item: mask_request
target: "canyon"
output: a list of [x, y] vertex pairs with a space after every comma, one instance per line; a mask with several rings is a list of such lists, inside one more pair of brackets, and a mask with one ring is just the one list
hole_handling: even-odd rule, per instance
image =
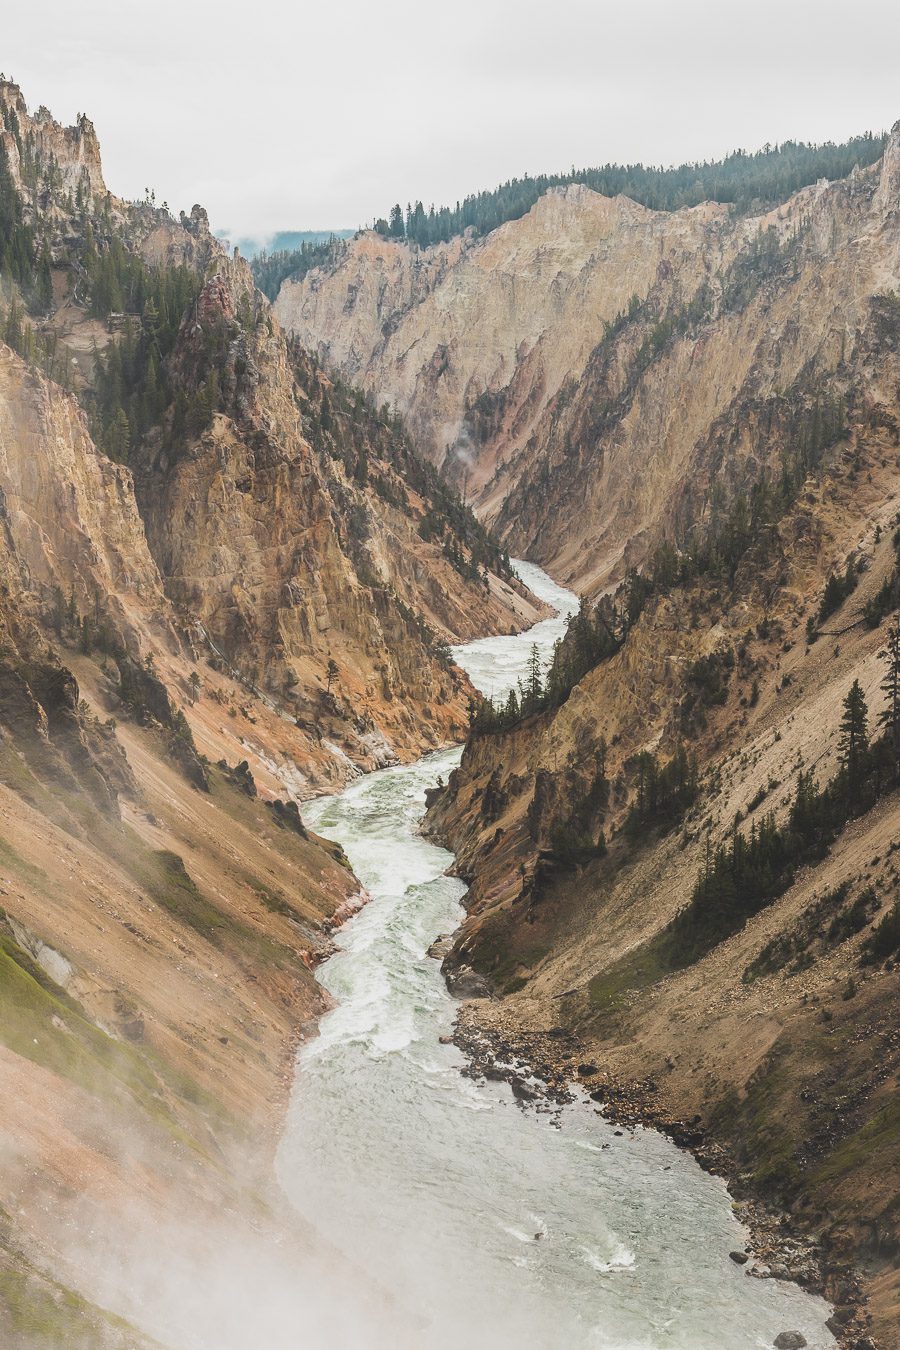
[[[715, 201], [661, 211], [575, 183], [549, 189], [520, 217], [428, 246], [363, 230], [266, 301], [248, 263], [213, 237], [202, 206], [182, 215], [108, 191], [92, 122], [63, 127], [6, 79], [0, 82], [0, 1051], [9, 1085], [0, 1113], [5, 1192], [0, 1215], [0, 1335], [17, 1350], [197, 1344], [279, 1344], [300, 1319], [311, 1343], [422, 1342], [422, 1324], [381, 1267], [325, 1220], [331, 1173], [283, 1132], [286, 1113], [321, 1130], [323, 1158], [339, 1137], [329, 1092], [374, 1077], [414, 1100], [417, 1082], [392, 1062], [394, 1026], [362, 1064], [333, 1029], [373, 1003], [340, 977], [396, 899], [376, 863], [422, 854], [450, 932], [435, 947], [458, 1010], [453, 1048], [424, 1073], [474, 1092], [509, 1078], [510, 1060], [607, 1115], [593, 1148], [620, 1148], [614, 1126], [658, 1125], [728, 1181], [757, 1246], [746, 1271], [773, 1283], [746, 1305], [804, 1310], [807, 1329], [853, 1350], [888, 1349], [900, 1334], [897, 1087], [898, 792], [885, 676], [900, 592], [900, 122], [876, 161], [746, 210]], [[761, 900], [733, 919], [727, 893], [684, 939], [684, 923], [740, 850], [777, 837], [797, 861], [759, 882]], [[450, 996], [437, 992], [413, 913], [414, 981], [448, 1041]], [[348, 859], [340, 828], [384, 788], [399, 819], [369, 820]], [[846, 749], [847, 694], [859, 682], [872, 745]], [[829, 835], [801, 853], [795, 839], [829, 783]], [[559, 587], [510, 562], [511, 551], [575, 592], [568, 627], [552, 617]], [[678, 1176], [703, 1211], [724, 1197], [679, 1158]], [[528, 630], [545, 619], [552, 637], [527, 659]], [[538, 1141], [538, 1109], [508, 1136]], [[792, 1280], [834, 1306], [812, 1314]], [[628, 1267], [611, 1248], [592, 1274]], [[315, 1067], [338, 1044], [332, 1083]], [[292, 1205], [284, 1161], [298, 1147]], [[248, 1269], [258, 1292], [251, 1315], [244, 1308]], [[518, 1111], [507, 1094], [483, 1110]]]
[[[756, 215], [712, 203], [665, 213], [575, 185], [548, 191], [527, 214], [480, 238], [474, 231], [428, 248], [368, 233], [341, 244], [322, 267], [282, 286], [275, 312], [331, 368], [348, 373], [408, 417], [427, 448], [508, 544], [584, 596], [583, 618], [549, 677], [546, 696], [490, 709], [469, 735], [461, 764], [432, 802], [425, 829], [456, 853], [468, 915], [443, 962], [451, 982], [481, 995], [461, 1015], [463, 1043], [490, 1045], [499, 1061], [528, 1054], [561, 1080], [576, 1077], [612, 1114], [654, 1122], [698, 1148], [748, 1202], [763, 1197], [817, 1244], [844, 1344], [893, 1344], [900, 1331], [897, 1274], [897, 1171], [897, 984], [895, 963], [865, 964], [873, 932], [897, 913], [896, 787], [789, 877], [782, 891], [706, 951], [672, 966], [667, 945], [715, 851], [791, 816], [799, 772], [823, 786], [841, 773], [840, 726], [847, 690], [858, 679], [874, 721], [882, 709], [887, 623], [897, 604], [900, 209], [900, 123], [876, 164], [805, 188]], [[641, 816], [645, 780], [687, 755], [697, 784], [690, 807]], [[843, 575], [854, 579], [833, 603], [824, 596]], [[857, 928], [839, 918], [862, 895]]]

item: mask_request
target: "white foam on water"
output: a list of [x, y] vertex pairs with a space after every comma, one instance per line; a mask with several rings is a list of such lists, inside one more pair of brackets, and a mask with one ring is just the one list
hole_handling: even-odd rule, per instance
[[[278, 1162], [284, 1191], [307, 1220], [419, 1321], [415, 1350], [595, 1350], [759, 1350], [787, 1328], [801, 1330], [812, 1350], [835, 1346], [824, 1324], [830, 1309], [792, 1285], [748, 1279], [727, 1254], [746, 1241], [723, 1184], [651, 1129], [621, 1139], [583, 1094], [553, 1118], [518, 1106], [507, 1083], [475, 1081], [460, 1074], [460, 1051], [439, 1041], [451, 1031], [458, 1007], [426, 947], [460, 925], [464, 884], [445, 874], [454, 857], [418, 834], [427, 789], [446, 779], [461, 757], [458, 748], [357, 779], [339, 796], [306, 804], [303, 813], [312, 828], [340, 842], [372, 900], [335, 935], [336, 953], [316, 974], [337, 1003], [298, 1060], [295, 1088]], [[522, 636], [489, 638], [456, 650], [456, 656], [480, 689], [503, 696], [525, 672], [533, 640], [546, 661], [578, 601], [529, 564], [520, 566], [526, 582], [562, 612]], [[328, 1350], [363, 1350], [336, 1331]], [[267, 1350], [298, 1350], [299, 1341], [267, 1345]]]
[[611, 1255], [606, 1258], [594, 1248], [584, 1246], [580, 1248], [586, 1262], [590, 1267], [599, 1273], [610, 1273], [614, 1271], [634, 1269], [636, 1261], [634, 1253], [624, 1246], [620, 1244]]

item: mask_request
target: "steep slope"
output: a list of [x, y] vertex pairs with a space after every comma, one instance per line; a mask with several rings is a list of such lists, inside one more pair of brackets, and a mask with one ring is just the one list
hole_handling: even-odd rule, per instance
[[338, 246], [332, 269], [311, 271], [299, 281], [285, 281], [274, 308], [279, 320], [326, 363], [402, 411], [436, 463], [459, 461], [478, 487], [491, 477], [497, 464], [526, 444], [542, 411], [567, 380], [577, 380], [605, 328], [635, 295], [642, 301], [663, 271], [678, 273], [686, 266], [700, 271], [696, 286], [717, 265], [728, 240], [718, 241], [727, 208], [706, 206], [670, 215], [655, 213], [623, 197], [607, 199], [579, 185], [549, 191], [523, 219], [507, 223], [480, 240], [469, 234], [423, 251], [370, 233]]
[[[472, 1006], [471, 1022], [507, 1043], [526, 1043], [575, 1074], [625, 1118], [662, 1121], [682, 1139], [726, 1146], [715, 1165], [731, 1172], [740, 1195], [764, 1196], [823, 1246], [829, 1295], [850, 1314], [855, 1289], [846, 1262], [861, 1263], [878, 1345], [893, 1345], [897, 1332], [897, 1190], [881, 1181], [897, 1171], [898, 980], [888, 937], [898, 904], [896, 842], [900, 832], [897, 749], [884, 741], [866, 781], [848, 782], [842, 725], [850, 685], [859, 679], [876, 736], [890, 620], [900, 601], [900, 464], [897, 451], [900, 308], [877, 306], [847, 424], [824, 464], [806, 474], [792, 504], [741, 532], [739, 509], [710, 554], [657, 553], [644, 575], [574, 624], [544, 693], [529, 707], [483, 712], [468, 742], [460, 768], [431, 809], [428, 827], [453, 845], [470, 886], [467, 917], [446, 965], [453, 979], [474, 970], [496, 997]], [[723, 849], [726, 880], [736, 836], [747, 845], [775, 826], [783, 831], [790, 864], [767, 858], [738, 908], [738, 873], [706, 903], [697, 888]], [[810, 789], [807, 775], [834, 794], [835, 822], [807, 846], [797, 804]], [[851, 1319], [846, 1344], [855, 1344], [864, 1327]], [[546, 1033], [572, 1032], [570, 1050]], [[786, 449], [773, 425], [774, 452]]]
[[297, 1286], [292, 1260], [301, 1243], [307, 1268], [314, 1244], [281, 1209], [270, 1166], [298, 1042], [325, 1006], [313, 969], [329, 948], [329, 932], [366, 899], [338, 850], [306, 831], [297, 802], [373, 766], [447, 742], [463, 729], [468, 686], [447, 660], [447, 641], [526, 624], [538, 611], [494, 542], [416, 454], [402, 425], [331, 379], [279, 331], [242, 261], [225, 257], [199, 207], [178, 222], [150, 202], [127, 204], [107, 193], [91, 123], [62, 129], [43, 110], [31, 117], [16, 85], [0, 83], [0, 1009], [0, 1047], [6, 1088], [0, 1113], [5, 1192], [0, 1221], [0, 1339], [14, 1347], [149, 1345], [113, 1313], [136, 1314], [159, 1331], [194, 1303], [172, 1283], [221, 1282], [205, 1313], [227, 1319], [230, 1263], [238, 1252], [260, 1269], [260, 1334], [279, 1317], [313, 1316], [314, 1296]]
[[[153, 1221], [177, 1224], [188, 1194], [211, 1219], [223, 1203], [239, 1214], [268, 1188], [267, 1165], [296, 1035], [323, 1007], [311, 970], [328, 945], [328, 927], [357, 903], [358, 885], [332, 849], [308, 837], [279, 780], [294, 762], [279, 747], [280, 717], [265, 725], [232, 681], [209, 670], [196, 706], [191, 706], [190, 660], [148, 549], [128, 469], [97, 452], [75, 400], [0, 345], [0, 483], [2, 487], [0, 745], [0, 1042], [6, 1087], [1, 1119], [6, 1216], [0, 1226], [0, 1326], [9, 1345], [137, 1345], [141, 1338], [65, 1290], [67, 1284], [119, 1308], [125, 1287], [104, 1291], [92, 1286], [85, 1233], [116, 1235]], [[270, 802], [258, 798], [251, 774], [203, 763], [199, 750], [233, 764], [247, 758], [239, 725], [226, 725], [228, 704], [240, 698], [269, 769], [259, 783]], [[198, 714], [195, 742], [180, 705], [193, 716], [206, 703], [219, 710], [215, 724]]]
[[[225, 257], [199, 206], [179, 223], [148, 202], [129, 206], [104, 191], [91, 124], [65, 132], [43, 115], [31, 119], [16, 86], [3, 85], [4, 149], [15, 258], [33, 253], [33, 275], [18, 278], [23, 298], [40, 320], [36, 332], [10, 302], [8, 337], [53, 376], [62, 371], [91, 412], [92, 424], [109, 455], [134, 467], [152, 549], [182, 620], [245, 680], [302, 717], [308, 733], [317, 722], [339, 750], [331, 769], [339, 774], [342, 754], [366, 767], [452, 739], [461, 730], [467, 690], [443, 657], [441, 643], [474, 635], [474, 624], [505, 629], [531, 619], [539, 611], [509, 583], [508, 565], [474, 520], [418, 462], [402, 430], [347, 390], [337, 414], [323, 411], [327, 385], [309, 370], [298, 379], [306, 355], [289, 351], [244, 263]], [[312, 734], [311, 757], [328, 760], [320, 734]], [[379, 460], [369, 482], [366, 461], [370, 449]]]
[[[674, 281], [677, 292], [658, 285], [643, 305], [595, 350], [581, 378], [572, 379], [545, 415], [509, 475], [514, 482], [498, 515], [498, 526], [513, 548], [528, 551], [581, 588], [596, 590], [646, 558], [662, 537], [686, 547], [692, 530], [706, 526], [724, 502], [766, 472], [774, 478], [783, 471], [782, 427], [792, 417], [794, 444], [817, 435], [808, 420], [871, 387], [873, 400], [891, 396], [883, 381], [879, 298], [894, 291], [900, 272], [900, 123], [888, 141], [882, 163], [842, 182], [807, 189], [767, 216], [749, 223], [750, 242], [712, 266], [705, 290], [683, 271]], [[576, 506], [580, 527], [573, 532], [570, 522]]]
[[[320, 377], [302, 352], [291, 353], [260, 303], [257, 318], [240, 319], [250, 306], [247, 271], [241, 263], [222, 264], [204, 285], [172, 355], [176, 389], [204, 389], [210, 374], [209, 347], [223, 354], [214, 368], [221, 395], [205, 429], [173, 448], [171, 437], [150, 435], [138, 468], [138, 494], [152, 547], [178, 611], [248, 681], [294, 715], [308, 735], [327, 734], [356, 762], [370, 768], [462, 735], [462, 682], [446, 660], [441, 643], [474, 635], [479, 626], [504, 629], [524, 622], [538, 610], [510, 586], [508, 568], [471, 518], [459, 517], [462, 532], [472, 531], [468, 550], [450, 518], [456, 508], [448, 494], [418, 466], [400, 431], [359, 401], [341, 408], [342, 396]], [[455, 535], [463, 567], [454, 568], [443, 547]], [[434, 523], [434, 535], [426, 540], [419, 530], [427, 514]], [[489, 580], [484, 562], [506, 571]], [[472, 547], [485, 549], [480, 566]], [[324, 406], [329, 430], [320, 429]]]
[[663, 535], [681, 537], [764, 463], [769, 423], [819, 399], [837, 401], [856, 377], [867, 348], [857, 349], [873, 300], [897, 282], [896, 167], [900, 134], [895, 127], [881, 162], [837, 182], [807, 187], [767, 214], [747, 217], [716, 203], [663, 213], [575, 186], [550, 190], [524, 215], [479, 240], [471, 233], [425, 250], [367, 233], [336, 248], [331, 264], [284, 284], [275, 307], [280, 319], [333, 368], [351, 375], [411, 418], [433, 457], [478, 500], [480, 514], [495, 521], [512, 550], [547, 565], [558, 578], [594, 593], [644, 559]]

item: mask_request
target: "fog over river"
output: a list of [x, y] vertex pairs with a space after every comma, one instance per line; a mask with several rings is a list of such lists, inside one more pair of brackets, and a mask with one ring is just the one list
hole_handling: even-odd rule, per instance
[[[552, 1114], [520, 1109], [506, 1083], [475, 1082], [461, 1075], [462, 1053], [439, 1039], [451, 1030], [457, 1007], [427, 949], [437, 936], [459, 926], [464, 884], [446, 875], [453, 856], [418, 834], [427, 790], [453, 770], [461, 752], [455, 749], [360, 778], [339, 795], [307, 804], [303, 813], [313, 829], [341, 843], [372, 901], [337, 934], [337, 952], [318, 973], [336, 1004], [298, 1058], [295, 1090], [279, 1158], [279, 1178], [290, 1200], [311, 1224], [396, 1299], [398, 1335], [423, 1350], [589, 1350], [747, 1350], [769, 1346], [784, 1329], [801, 1330], [812, 1348], [835, 1344], [823, 1325], [829, 1308], [789, 1284], [750, 1278], [727, 1255], [747, 1238], [733, 1217], [726, 1188], [662, 1136], [648, 1129], [617, 1135], [587, 1099]], [[533, 565], [517, 563], [521, 578], [559, 612], [524, 635], [484, 639], [455, 649], [455, 657], [482, 691], [502, 695], [523, 675], [534, 641], [546, 658], [578, 601]], [[382, 1345], [373, 1327], [371, 1342], [358, 1330], [337, 1331], [334, 1347]]]

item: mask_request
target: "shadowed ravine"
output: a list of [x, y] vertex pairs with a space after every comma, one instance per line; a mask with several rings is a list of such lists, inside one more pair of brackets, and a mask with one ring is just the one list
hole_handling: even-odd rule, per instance
[[[747, 1239], [732, 1215], [726, 1188], [662, 1136], [648, 1130], [618, 1136], [589, 1103], [564, 1107], [559, 1116], [518, 1108], [506, 1083], [475, 1083], [460, 1074], [462, 1052], [438, 1039], [452, 1029], [456, 1006], [427, 947], [459, 924], [464, 885], [445, 874], [453, 856], [417, 834], [427, 790], [456, 765], [459, 749], [360, 778], [341, 794], [306, 806], [312, 828], [341, 843], [373, 901], [337, 935], [338, 951], [318, 976], [337, 1003], [299, 1057], [294, 1096], [279, 1159], [280, 1181], [297, 1210], [388, 1290], [421, 1328], [413, 1339], [423, 1350], [454, 1346], [553, 1350], [607, 1347], [611, 1350], [737, 1350], [769, 1346], [785, 1328], [801, 1330], [812, 1348], [835, 1344], [824, 1326], [829, 1309], [794, 1286], [751, 1279], [727, 1255]], [[501, 694], [522, 676], [534, 640], [547, 655], [577, 600], [528, 563], [517, 566], [532, 589], [559, 609], [559, 616], [520, 636], [486, 639], [455, 650], [456, 658], [481, 690]]]

